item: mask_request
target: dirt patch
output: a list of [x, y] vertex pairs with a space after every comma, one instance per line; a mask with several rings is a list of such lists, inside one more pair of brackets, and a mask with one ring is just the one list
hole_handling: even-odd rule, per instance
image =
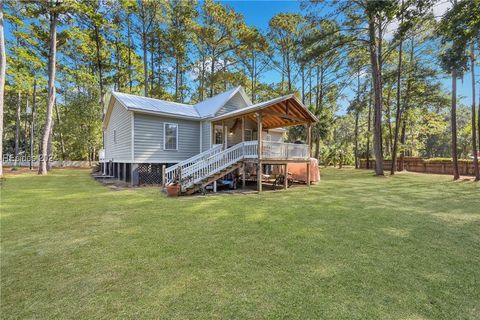
[[3, 170], [3, 174], [6, 176], [11, 176], [23, 174], [32, 173], [36, 173], [38, 169], [37, 168], [33, 168], [31, 171], [30, 169], [25, 167], [15, 168], [15, 169], [11, 167], [4, 167]]
[[[38, 167], [34, 167], [31, 171], [28, 167], [19, 167], [15, 168], [6, 166], [7, 167], [3, 167], [3, 174], [6, 176], [10, 176], [24, 174], [32, 174], [32, 173], [36, 174], [38, 171]], [[74, 170], [91, 171], [91, 168], [87, 168], [69, 167], [55, 167], [51, 170], [53, 171], [62, 170]]]

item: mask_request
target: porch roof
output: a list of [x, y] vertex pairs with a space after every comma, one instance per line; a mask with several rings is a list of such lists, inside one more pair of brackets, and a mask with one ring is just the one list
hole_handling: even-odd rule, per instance
[[256, 118], [257, 114], [261, 114], [263, 127], [269, 129], [299, 125], [307, 123], [314, 123], [319, 121], [314, 114], [308, 110], [308, 108], [292, 94], [283, 96], [240, 109], [215, 117], [210, 121], [215, 122], [226, 120], [235, 119], [244, 116], [251, 119], [253, 121], [257, 121]]

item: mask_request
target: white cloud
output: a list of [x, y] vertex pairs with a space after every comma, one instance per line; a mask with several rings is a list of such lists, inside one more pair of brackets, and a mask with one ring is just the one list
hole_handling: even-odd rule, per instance
[[[432, 10], [434, 16], [437, 21], [439, 21], [442, 17], [452, 6], [452, 5], [451, 1], [447, 0], [440, 0], [433, 5]], [[393, 21], [386, 26], [385, 33], [385, 38], [390, 41], [393, 37], [399, 26], [399, 22], [396, 18]]]
[[450, 1], [446, 0], [442, 0], [442, 1], [436, 3], [433, 7], [433, 13], [437, 21], [441, 19], [444, 14], [452, 7], [452, 3]]

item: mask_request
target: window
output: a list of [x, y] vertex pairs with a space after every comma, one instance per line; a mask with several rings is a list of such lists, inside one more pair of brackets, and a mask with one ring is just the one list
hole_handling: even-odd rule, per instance
[[222, 144], [224, 143], [223, 138], [223, 131], [222, 126], [215, 126], [215, 137], [214, 135], [215, 140], [215, 144]]
[[244, 133], [245, 139], [245, 141], [252, 141], [252, 130], [250, 129], [245, 129], [245, 135]]
[[116, 143], [117, 143], [116, 130], [113, 130], [113, 142]]
[[177, 150], [178, 148], [178, 124], [170, 123], [164, 123], [164, 150]]

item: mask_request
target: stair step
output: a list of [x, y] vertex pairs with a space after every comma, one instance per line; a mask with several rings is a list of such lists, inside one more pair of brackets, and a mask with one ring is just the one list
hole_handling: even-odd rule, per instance
[[200, 182], [188, 188], [185, 192], [185, 194], [190, 195], [196, 192], [205, 186], [233, 171], [237, 169], [241, 166], [241, 162], [238, 162], [212, 175], [207, 177]]

